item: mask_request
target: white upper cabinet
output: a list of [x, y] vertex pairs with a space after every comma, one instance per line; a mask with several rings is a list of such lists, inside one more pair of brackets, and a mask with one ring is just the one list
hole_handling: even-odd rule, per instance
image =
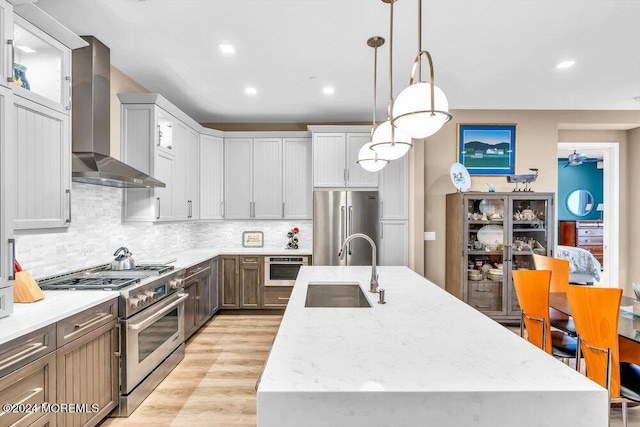
[[248, 219], [253, 218], [253, 203], [252, 199], [253, 171], [252, 163], [253, 155], [253, 138], [225, 138], [224, 143], [224, 219]]
[[282, 148], [283, 152], [282, 162], [283, 180], [283, 215], [285, 219], [311, 219], [313, 212], [312, 171], [311, 164], [312, 146], [310, 138], [283, 138], [283, 144]]
[[200, 148], [200, 138], [199, 134], [191, 129], [188, 130], [186, 142], [186, 186], [185, 190], [187, 202], [187, 218], [190, 220], [198, 220], [200, 216], [200, 164], [199, 158]]
[[14, 122], [13, 113], [12, 92], [4, 87], [0, 87], [0, 205], [2, 209], [0, 216], [0, 318], [10, 314], [13, 310], [13, 293], [11, 285], [13, 284], [13, 256], [15, 248], [13, 238], [13, 219], [14, 211], [10, 207], [15, 206], [17, 195], [15, 187], [16, 183], [15, 154], [16, 145], [8, 142], [13, 140], [13, 128], [10, 124]]
[[14, 88], [15, 93], [47, 107], [69, 114], [71, 107], [71, 50], [67, 47], [19, 16], [15, 16], [13, 31], [14, 35], [13, 44], [8, 46], [14, 59]]
[[12, 52], [12, 47], [14, 46], [13, 33], [13, 6], [4, 0], [0, 0], [0, 81], [0, 85], [5, 86], [13, 86], [13, 67], [10, 59]]
[[401, 158], [388, 163], [380, 173], [380, 213], [381, 219], [408, 219], [408, 154]]
[[223, 219], [223, 177], [224, 173], [223, 142], [223, 138], [204, 134], [200, 135], [200, 219], [205, 220], [219, 220]]
[[41, 107], [33, 102], [18, 96], [13, 96], [14, 101], [12, 118], [14, 127], [16, 148], [13, 160], [15, 165], [17, 201], [13, 207], [15, 210], [13, 228], [17, 230], [24, 229], [55, 228], [68, 227], [71, 222], [71, 179], [70, 162], [71, 156], [69, 116], [61, 112]]
[[378, 173], [366, 171], [357, 164], [359, 149], [370, 140], [370, 133], [366, 132], [313, 132], [313, 187], [326, 187], [373, 188], [378, 188]]
[[362, 146], [371, 140], [371, 136], [370, 133], [347, 133], [346, 136], [347, 162], [346, 166], [347, 172], [347, 187], [369, 187], [373, 188], [378, 187], [378, 173], [367, 171], [357, 164], [358, 156], [360, 150]]
[[278, 219], [283, 217], [282, 190], [282, 138], [255, 138], [253, 142], [254, 146], [253, 151], [253, 219]]
[[346, 154], [346, 133], [325, 133], [319, 134], [313, 133], [313, 167], [314, 187], [347, 187], [346, 166], [347, 159]]
[[178, 220], [183, 220], [187, 219], [188, 213], [188, 206], [186, 192], [186, 171], [187, 167], [186, 160], [186, 153], [187, 135], [188, 131], [187, 126], [176, 119], [173, 125], [173, 134], [172, 149], [174, 157], [174, 164], [173, 177], [171, 189], [172, 193], [173, 215], [173, 219]]
[[166, 187], [158, 187], [151, 189], [124, 189], [123, 221], [152, 221], [157, 222], [190, 220], [199, 218], [199, 131], [202, 127], [159, 95], [145, 93], [143, 94], [117, 94], [121, 102], [121, 154], [123, 162], [165, 183]]

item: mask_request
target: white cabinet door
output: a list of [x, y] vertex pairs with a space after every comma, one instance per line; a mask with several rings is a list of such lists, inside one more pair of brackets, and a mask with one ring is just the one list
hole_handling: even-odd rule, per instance
[[155, 221], [168, 221], [175, 220], [175, 218], [172, 187], [173, 187], [174, 167], [174, 156], [163, 151], [156, 150], [154, 170], [155, 172], [155, 178], [166, 184], [165, 188], [159, 187], [155, 188]]
[[188, 209], [187, 202], [187, 198], [185, 190], [186, 186], [186, 157], [187, 127], [181, 122], [175, 119], [173, 127], [173, 134], [172, 149], [174, 157], [173, 166], [173, 178], [170, 190], [172, 194], [173, 212], [174, 219], [179, 220], [187, 219]]
[[250, 219], [253, 213], [252, 194], [253, 173], [252, 160], [252, 154], [253, 142], [251, 138], [225, 138], [224, 143], [224, 219]]
[[313, 135], [313, 183], [314, 187], [344, 187], [347, 185], [346, 156], [346, 151], [345, 147], [346, 141], [346, 135], [343, 133], [317, 133]]
[[378, 172], [371, 172], [367, 171], [357, 164], [358, 154], [361, 148], [365, 143], [369, 142], [371, 137], [369, 133], [346, 133], [346, 143], [347, 161], [346, 165], [347, 171], [347, 187], [378, 187]]
[[255, 138], [253, 141], [253, 213], [253, 219], [279, 219], [283, 216], [282, 193], [282, 138]]
[[223, 138], [206, 135], [201, 135], [200, 144], [200, 219], [209, 220], [223, 219], [222, 199], [223, 189]]
[[13, 253], [14, 249], [13, 234], [13, 211], [10, 207], [15, 206], [16, 200], [16, 165], [14, 161], [16, 147], [13, 135], [13, 112], [12, 91], [4, 87], [0, 87], [0, 206], [1, 210], [0, 216], [0, 316], [12, 314], [13, 308], [13, 295], [10, 287], [13, 283]]
[[[0, 46], [3, 46], [0, 49], [0, 85], [12, 87], [13, 83], [13, 67], [9, 66], [9, 57], [10, 53], [4, 51], [5, 49], [10, 50], [12, 45], [14, 49], [15, 47], [13, 31], [13, 6], [4, 0], [0, 0]], [[10, 45], [7, 44], [9, 40]]]
[[402, 156], [402, 158], [392, 161], [384, 167], [380, 173], [380, 213], [381, 219], [408, 219], [408, 155]]
[[283, 206], [284, 218], [289, 219], [311, 219], [313, 208], [312, 174], [311, 159], [312, 147], [310, 138], [283, 138]]
[[13, 121], [15, 125], [15, 143], [17, 147], [14, 160], [16, 171], [16, 191], [19, 196], [14, 207], [15, 211], [14, 229], [34, 229], [68, 227], [71, 222], [71, 178], [70, 161], [71, 157], [69, 116], [18, 96], [14, 96]]
[[199, 192], [199, 175], [200, 171], [199, 152], [199, 134], [192, 129], [188, 129], [186, 144], [186, 186], [185, 190], [187, 201], [187, 218], [191, 220], [199, 219], [199, 214], [200, 210], [199, 205], [200, 201]]
[[408, 266], [408, 221], [382, 221], [380, 233], [380, 265], [395, 266]]

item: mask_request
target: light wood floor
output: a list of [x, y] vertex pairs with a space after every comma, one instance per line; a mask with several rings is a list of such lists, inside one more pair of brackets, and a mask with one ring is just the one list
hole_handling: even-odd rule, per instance
[[168, 426], [208, 426], [213, 427], [256, 426], [256, 403], [255, 386], [267, 357], [281, 320], [281, 315], [222, 315], [216, 316], [203, 327], [187, 342], [185, 358], [129, 418], [110, 418], [101, 425], [110, 427], [131, 426], [157, 427]]
[[[256, 426], [256, 405], [255, 384], [262, 370], [281, 320], [281, 315], [222, 314], [216, 316], [187, 342], [185, 358], [129, 418], [109, 418], [101, 425], [112, 427], [184, 426], [197, 427], [203, 426], [216, 427]], [[629, 408], [629, 426], [640, 427], [640, 407]], [[611, 409], [611, 427], [622, 427], [620, 409]], [[519, 328], [510, 328], [514, 333], [519, 333]]]

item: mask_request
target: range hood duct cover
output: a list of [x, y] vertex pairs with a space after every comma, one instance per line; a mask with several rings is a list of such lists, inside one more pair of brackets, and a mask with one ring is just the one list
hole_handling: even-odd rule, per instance
[[72, 181], [121, 188], [135, 188], [166, 187], [164, 183], [110, 156], [110, 50], [93, 36], [81, 36], [89, 45], [83, 48], [73, 50], [72, 131]]

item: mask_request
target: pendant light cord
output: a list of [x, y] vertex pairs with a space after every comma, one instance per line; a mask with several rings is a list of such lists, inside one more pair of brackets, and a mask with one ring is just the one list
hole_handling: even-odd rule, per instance
[[[422, 52], [422, 0], [418, 0], [418, 53]], [[421, 61], [419, 61], [418, 64], [418, 80], [420, 81], [422, 80], [421, 67]]]
[[393, 8], [395, 0], [391, 0], [390, 5], [390, 31], [389, 38], [390, 36], [389, 51], [389, 89], [390, 87], [388, 110], [388, 120], [390, 124], [391, 128], [391, 145], [394, 146], [395, 144], [395, 126], [391, 123], [393, 106], [393, 42]]
[[371, 134], [372, 137], [376, 127], [376, 111], [377, 97], [376, 93], [377, 83], [377, 54], [378, 46], [376, 40], [376, 44], [374, 47], [374, 68], [373, 91], [373, 98], [372, 121], [372, 127]]

